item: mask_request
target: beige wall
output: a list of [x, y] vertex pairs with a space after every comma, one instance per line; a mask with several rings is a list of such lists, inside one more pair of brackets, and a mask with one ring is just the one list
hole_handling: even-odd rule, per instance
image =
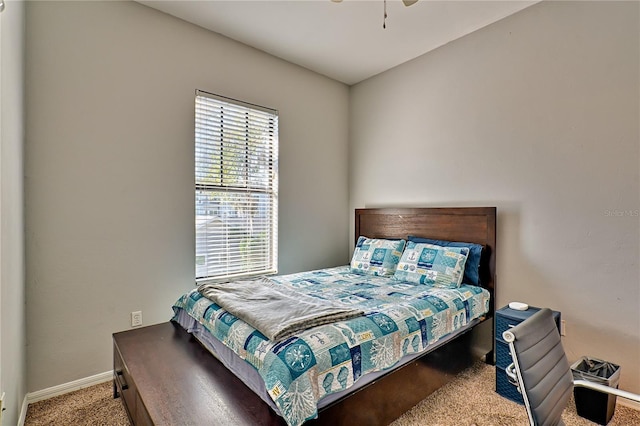
[[[417, 59], [348, 89], [340, 84], [136, 3], [27, 3], [27, 85], [26, 206], [29, 388], [30, 392], [109, 370], [111, 363], [110, 334], [128, 328], [130, 311], [143, 310], [145, 324], [167, 321], [174, 298], [193, 285], [193, 92], [198, 88], [279, 109], [281, 130], [280, 185], [280, 270], [286, 272], [345, 263], [351, 243], [352, 208], [368, 206], [496, 205], [498, 209], [498, 304], [517, 300], [561, 310], [567, 322], [565, 345], [571, 360], [588, 353], [623, 365], [621, 387], [640, 393], [639, 218], [632, 215], [640, 206], [638, 3], [544, 2]], [[7, 312], [2, 291], [3, 344]]]
[[543, 2], [410, 62], [361, 83], [351, 88], [350, 153], [350, 208], [381, 205], [410, 206], [484, 205], [498, 207], [497, 290], [499, 306], [517, 300], [561, 310], [567, 325], [567, 335], [563, 341], [571, 361], [586, 354], [622, 364], [621, 388], [640, 393], [640, 275], [639, 271], [640, 209], [639, 58], [639, 2]]
[[26, 390], [26, 364], [25, 317], [23, 196], [23, 167], [24, 111], [23, 95], [24, 87], [24, 2], [8, 1], [4, 12], [0, 13], [0, 143], [0, 392], [5, 392], [3, 424], [8, 425], [18, 424], [18, 420]]
[[347, 183], [348, 91], [347, 86], [139, 4], [128, 2], [27, 2], [27, 87], [26, 196], [28, 390], [34, 391], [110, 370], [112, 361], [111, 333], [129, 328], [129, 312], [142, 309], [145, 325], [170, 320], [171, 306], [181, 293], [194, 287], [194, 92], [201, 89], [279, 110], [280, 144], [279, 258], [282, 273], [347, 263], [348, 257], [348, 191]]

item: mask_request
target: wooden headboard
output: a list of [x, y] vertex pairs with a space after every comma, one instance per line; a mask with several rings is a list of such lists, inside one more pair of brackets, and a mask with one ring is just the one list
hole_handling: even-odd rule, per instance
[[495, 292], [496, 288], [495, 273], [496, 238], [496, 207], [462, 207], [460, 208], [383, 208], [355, 209], [355, 242], [360, 235], [370, 238], [398, 238], [405, 239], [410, 235], [442, 240], [477, 243], [484, 246], [480, 268], [481, 285], [491, 293], [489, 317], [495, 312]]

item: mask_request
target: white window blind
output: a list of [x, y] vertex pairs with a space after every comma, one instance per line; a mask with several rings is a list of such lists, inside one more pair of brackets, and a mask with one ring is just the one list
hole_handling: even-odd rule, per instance
[[195, 115], [195, 176], [196, 280], [220, 279], [277, 272], [278, 171], [278, 115], [277, 111], [196, 90]]

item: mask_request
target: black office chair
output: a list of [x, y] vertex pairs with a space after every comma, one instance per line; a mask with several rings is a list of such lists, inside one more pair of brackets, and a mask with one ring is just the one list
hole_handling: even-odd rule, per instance
[[561, 343], [561, 339], [551, 309], [544, 308], [519, 324], [503, 333], [504, 340], [509, 343], [513, 363], [507, 367], [506, 372], [511, 383], [517, 386], [522, 395], [531, 426], [547, 426], [564, 425], [561, 419], [561, 415], [569, 400], [574, 386], [588, 388], [640, 402], [640, 395], [638, 395], [611, 387], [583, 380], [573, 380], [572, 372]]

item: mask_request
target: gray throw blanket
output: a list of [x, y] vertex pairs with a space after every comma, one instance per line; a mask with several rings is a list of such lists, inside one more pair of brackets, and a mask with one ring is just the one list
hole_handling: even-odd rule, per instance
[[333, 322], [350, 319], [365, 314], [362, 310], [352, 308], [342, 304], [309, 296], [296, 292], [263, 277], [257, 279], [219, 283], [203, 284], [198, 287], [198, 291], [204, 296], [217, 304], [222, 308], [255, 328], [272, 341], [284, 340], [298, 332], [317, 326]]

